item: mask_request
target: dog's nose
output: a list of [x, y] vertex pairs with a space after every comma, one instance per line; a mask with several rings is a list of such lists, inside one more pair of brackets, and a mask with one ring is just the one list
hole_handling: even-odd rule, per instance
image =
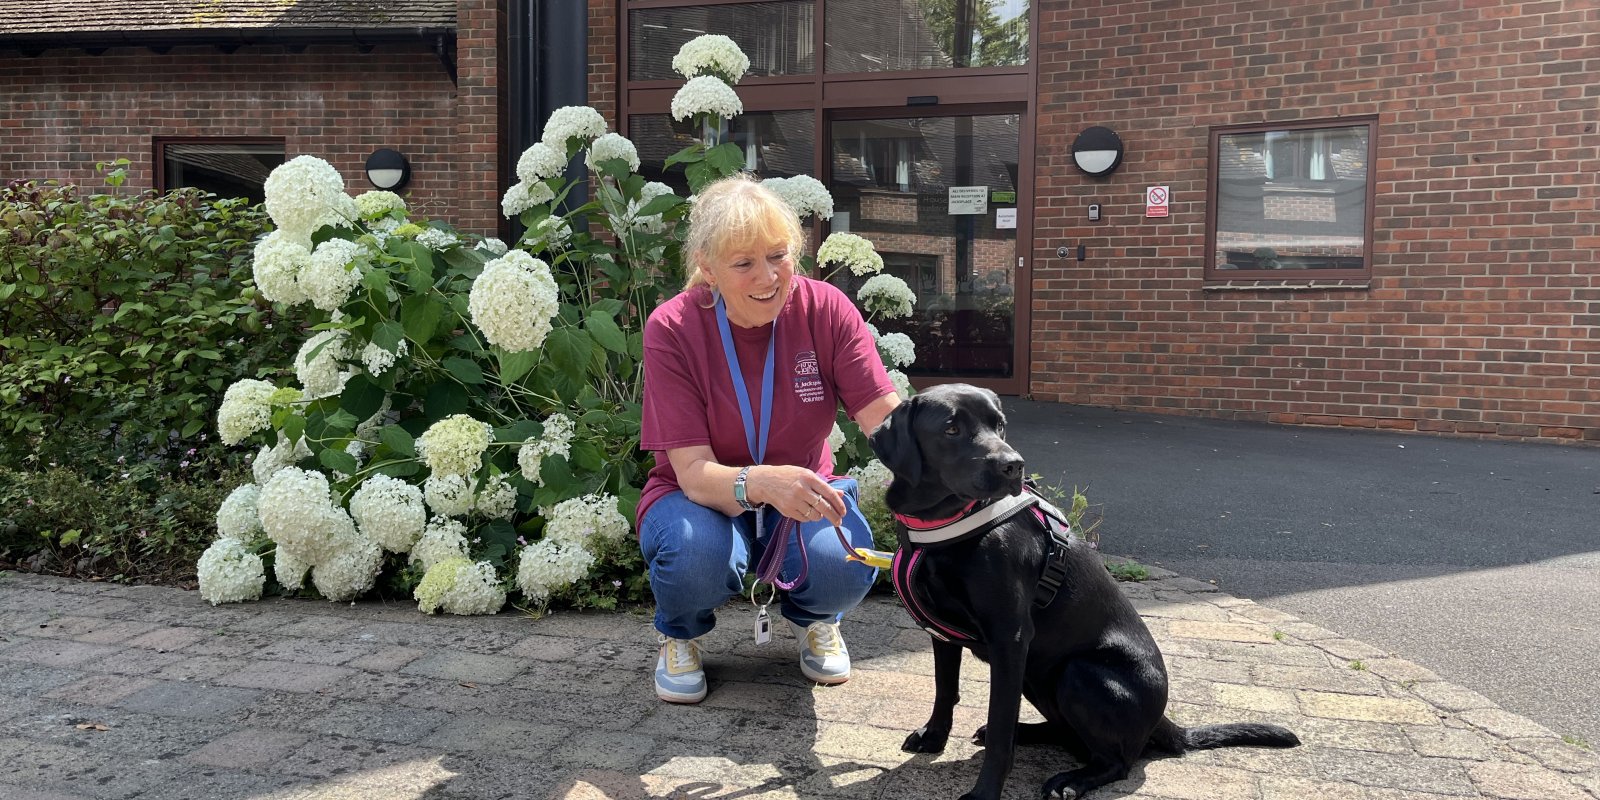
[[1024, 460], [1020, 455], [1014, 454], [999, 456], [997, 460], [1000, 473], [1007, 479], [1016, 479], [1022, 477], [1025, 464]]

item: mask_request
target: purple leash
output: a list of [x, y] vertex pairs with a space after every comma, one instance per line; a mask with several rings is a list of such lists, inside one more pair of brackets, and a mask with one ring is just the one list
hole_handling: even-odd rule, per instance
[[[764, 582], [788, 592], [804, 581], [808, 574], [808, 555], [803, 538], [799, 537], [798, 524], [790, 518], [782, 517], [758, 564], [756, 573], [758, 582]], [[799, 575], [792, 581], [785, 582], [782, 578], [783, 555], [786, 551], [788, 538], [793, 534], [798, 539], [801, 562]], [[758, 513], [758, 525], [761, 520]]]

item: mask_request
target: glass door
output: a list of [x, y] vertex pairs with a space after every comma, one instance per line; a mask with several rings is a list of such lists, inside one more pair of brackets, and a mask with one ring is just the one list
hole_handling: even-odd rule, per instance
[[[881, 332], [905, 332], [916, 345], [916, 361], [906, 372], [918, 386], [957, 381], [979, 384], [1006, 395], [1026, 392], [1026, 291], [1026, 272], [1019, 258], [1017, 240], [1028, 241], [1029, 186], [1019, 185], [1019, 156], [1025, 109], [1009, 105], [950, 109], [835, 110], [829, 115], [824, 179], [836, 200], [830, 232], [851, 232], [870, 240], [885, 260], [885, 272], [903, 278], [918, 298], [910, 318], [873, 321]], [[834, 279], [852, 296], [865, 279], [847, 274]]]

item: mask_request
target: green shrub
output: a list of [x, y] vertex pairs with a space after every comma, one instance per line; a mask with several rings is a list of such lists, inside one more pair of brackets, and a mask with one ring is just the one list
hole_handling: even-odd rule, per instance
[[103, 432], [105, 445], [134, 461], [161, 456], [170, 466], [210, 439], [204, 433], [221, 391], [234, 379], [258, 376], [268, 358], [277, 361], [295, 331], [279, 324], [248, 282], [252, 241], [267, 225], [265, 214], [242, 199], [221, 199], [192, 189], [128, 197], [81, 193], [77, 187], [17, 180], [0, 189], [0, 302], [7, 310], [0, 317], [0, 448], [13, 451], [6, 462], [37, 449], [48, 435], [66, 425]]

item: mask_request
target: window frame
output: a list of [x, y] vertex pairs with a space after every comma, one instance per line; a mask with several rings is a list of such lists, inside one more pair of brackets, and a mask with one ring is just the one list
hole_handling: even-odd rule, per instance
[[285, 137], [259, 136], [182, 136], [164, 137], [158, 136], [152, 138], [153, 186], [158, 193], [165, 193], [175, 188], [167, 185], [166, 168], [166, 148], [171, 145], [194, 145], [198, 144], [223, 145], [276, 145], [283, 149], [285, 163], [291, 158]]
[[[1372, 276], [1375, 238], [1374, 224], [1376, 204], [1378, 133], [1378, 118], [1375, 114], [1284, 122], [1271, 122], [1216, 126], [1209, 129], [1205, 243], [1203, 259], [1203, 279], [1208, 282], [1245, 281], [1270, 281], [1320, 279], [1333, 280], [1368, 279]], [[1363, 268], [1249, 270], [1219, 269], [1217, 263], [1219, 200], [1222, 137], [1226, 136], [1284, 131], [1307, 131], [1356, 128], [1362, 126], [1367, 128], [1366, 172], [1362, 254]]]

